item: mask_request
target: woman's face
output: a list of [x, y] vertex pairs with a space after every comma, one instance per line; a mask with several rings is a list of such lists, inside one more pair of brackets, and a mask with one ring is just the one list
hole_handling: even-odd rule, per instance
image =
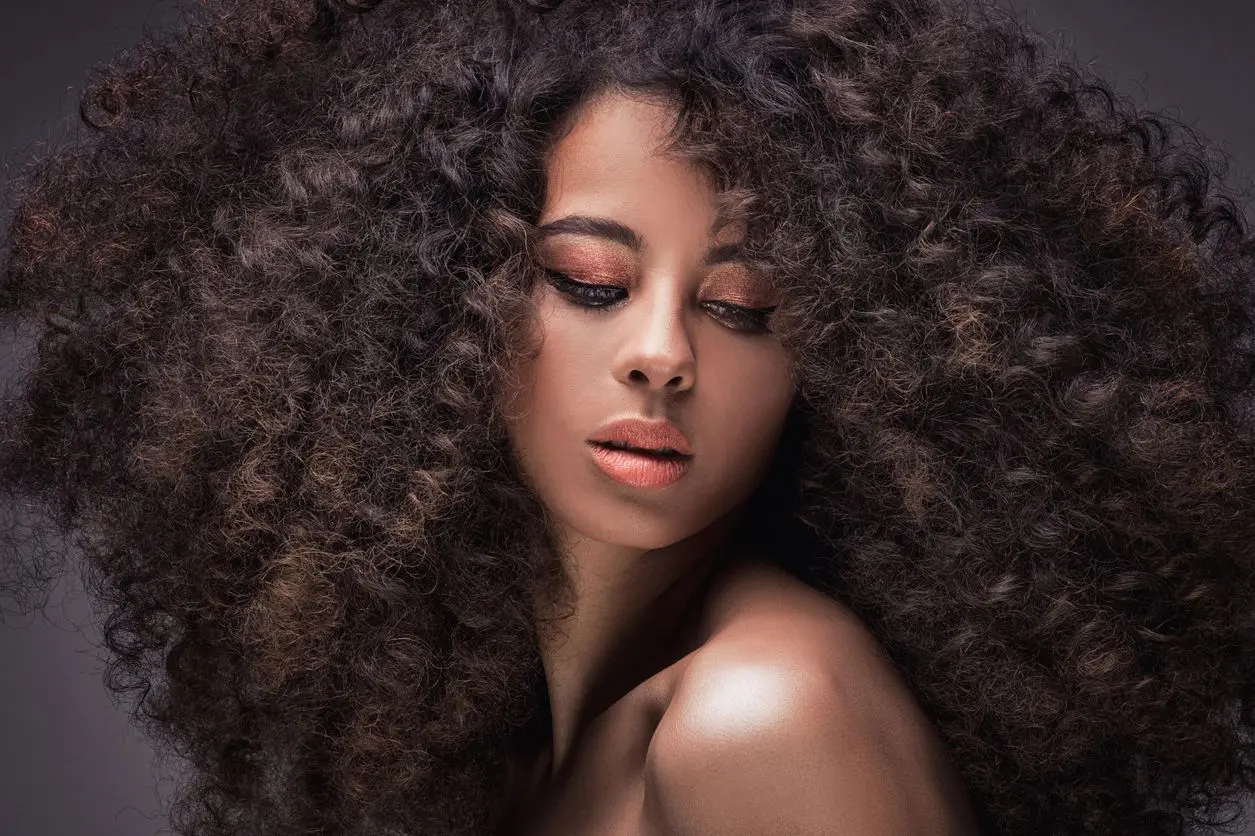
[[[535, 255], [541, 267], [577, 282], [622, 289], [590, 293], [592, 301], [619, 300], [604, 308], [583, 307], [552, 280], [539, 281], [534, 293], [543, 340], [538, 356], [517, 359], [509, 422], [511, 442], [523, 471], [557, 522], [593, 540], [649, 550], [666, 547], [705, 528], [746, 501], [765, 476], [776, 448], [793, 395], [790, 359], [775, 334], [723, 305], [754, 309], [772, 307], [779, 301], [768, 277], [753, 274], [727, 245], [739, 242], [735, 227], [711, 230], [717, 216], [713, 192], [701, 173], [690, 164], [660, 155], [659, 144], [674, 115], [666, 106], [614, 93], [595, 100], [582, 110], [573, 129], [553, 148], [546, 165], [547, 191], [539, 224], [543, 237]], [[664, 487], [638, 488], [615, 481], [597, 465], [589, 440], [605, 422], [624, 417], [672, 421], [686, 436], [693, 454], [682, 477]], [[569, 231], [575, 217], [614, 222], [639, 246], [589, 231]], [[568, 231], [544, 230], [562, 220]]]

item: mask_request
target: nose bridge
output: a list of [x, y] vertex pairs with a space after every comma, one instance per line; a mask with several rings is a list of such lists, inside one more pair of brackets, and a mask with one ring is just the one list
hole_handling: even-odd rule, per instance
[[629, 318], [625, 362], [627, 374], [638, 371], [646, 375], [652, 387], [665, 386], [679, 375], [681, 388], [686, 388], [692, 384], [695, 354], [686, 314], [687, 294], [679, 268], [654, 268], [635, 294], [635, 315]]

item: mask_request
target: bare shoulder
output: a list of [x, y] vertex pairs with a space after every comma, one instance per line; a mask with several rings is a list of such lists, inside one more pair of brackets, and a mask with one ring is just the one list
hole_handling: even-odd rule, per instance
[[747, 666], [771, 667], [799, 684], [808, 683], [842, 698], [848, 710], [864, 713], [867, 722], [909, 719], [899, 715], [918, 711], [913, 696], [876, 637], [850, 608], [802, 582], [784, 570], [762, 559], [740, 565], [713, 586], [705, 615], [708, 640], [676, 686], [675, 697], [689, 708], [701, 705], [713, 680], [720, 681], [732, 671], [744, 671]]
[[679, 680], [650, 746], [646, 767], [646, 803], [658, 834], [747, 833], [828, 833], [834, 820], [861, 833], [976, 833], [967, 796], [937, 735], [875, 637], [850, 610], [775, 567], [762, 563], [744, 568], [711, 591], [710, 638]]

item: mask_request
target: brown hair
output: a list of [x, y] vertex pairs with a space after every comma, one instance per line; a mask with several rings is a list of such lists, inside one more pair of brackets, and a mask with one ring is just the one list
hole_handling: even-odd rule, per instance
[[[682, 113], [676, 146], [712, 173], [747, 213], [746, 251], [773, 267], [784, 293], [772, 327], [799, 360], [799, 398], [772, 474], [754, 499], [757, 533], [795, 576], [850, 605], [879, 637], [944, 738], [991, 834], [1170, 833], [1219, 817], [1250, 789], [1255, 648], [1252, 237], [1220, 185], [1218, 164], [1181, 124], [1132, 109], [1077, 66], [1045, 59], [1041, 41], [990, 5], [908, 0], [550, 2], [223, 0], [205, 3], [180, 33], [151, 38], [98, 73], [83, 98], [84, 130], [76, 143], [40, 160], [18, 188], [0, 294], [6, 324], [43, 323], [32, 363], [3, 402], [0, 483], [11, 500], [82, 550], [93, 592], [109, 606], [110, 687], [139, 692], [137, 712], [157, 739], [191, 758], [197, 778], [172, 813], [182, 834], [488, 834], [499, 810], [506, 745], [547, 710], [531, 599], [564, 583], [546, 539], [543, 508], [515, 470], [494, 398], [536, 279], [525, 246], [543, 188], [540, 160], [562, 118], [594, 91], [613, 84], [670, 96]], [[16, 526], [5, 541], [8, 590], [26, 594], [68, 550], [46, 544], [25, 556]]]

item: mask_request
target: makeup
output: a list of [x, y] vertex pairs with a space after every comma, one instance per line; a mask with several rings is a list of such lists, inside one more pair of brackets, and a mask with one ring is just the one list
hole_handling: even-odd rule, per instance
[[669, 457], [609, 448], [589, 441], [589, 446], [595, 463], [608, 476], [621, 484], [644, 489], [665, 487], [679, 480], [687, 470], [691, 462], [691, 458]]

